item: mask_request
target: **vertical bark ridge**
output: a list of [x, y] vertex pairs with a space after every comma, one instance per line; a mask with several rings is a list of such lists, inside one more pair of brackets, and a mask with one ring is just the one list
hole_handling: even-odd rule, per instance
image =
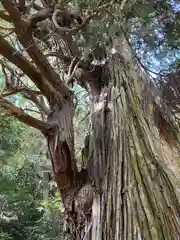
[[[176, 160], [170, 163], [164, 159], [164, 157], [159, 149], [158, 137], [155, 133], [154, 129], [148, 126], [152, 126], [145, 117], [141, 105], [141, 99], [140, 94], [142, 87], [141, 83], [138, 79], [138, 74], [133, 69], [134, 63], [127, 64], [121, 55], [116, 54], [111, 57], [109, 68], [111, 76], [111, 90], [110, 97], [108, 101], [108, 123], [102, 120], [101, 125], [105, 124], [103, 130], [106, 128], [111, 129], [103, 135], [106, 139], [104, 142], [104, 146], [95, 144], [96, 154], [92, 157], [96, 157], [96, 164], [102, 165], [102, 161], [107, 161], [106, 169], [103, 180], [102, 194], [98, 193], [101, 198], [98, 228], [93, 236], [93, 240], [104, 239], [108, 239], [122, 240], [127, 239], [166, 240], [177, 239], [180, 235], [180, 221], [179, 214], [180, 210], [179, 195], [176, 187], [179, 187], [179, 171], [173, 172], [172, 164], [176, 164]], [[97, 139], [97, 127], [101, 126], [97, 124], [97, 118], [94, 125], [94, 138]], [[102, 153], [103, 148], [107, 154], [102, 158]], [[98, 231], [104, 231], [102, 237]], [[100, 168], [98, 165], [96, 174], [97, 175]]]
[[[66, 206], [66, 201], [67, 197], [72, 199], [74, 192], [75, 188], [76, 178], [77, 169], [75, 160], [74, 141], [73, 124], [74, 108], [72, 102], [64, 102], [61, 109], [55, 105], [52, 113], [49, 114], [48, 121], [53, 127], [47, 137], [48, 144], [51, 155], [53, 170], [55, 177], [56, 182], [60, 191], [63, 201], [66, 207], [71, 209], [72, 206]], [[71, 201], [68, 201], [68, 204], [70, 204]]]

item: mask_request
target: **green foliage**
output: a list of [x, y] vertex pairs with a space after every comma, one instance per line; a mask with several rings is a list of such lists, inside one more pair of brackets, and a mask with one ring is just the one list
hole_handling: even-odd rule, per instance
[[6, 232], [15, 239], [26, 239], [26, 227], [35, 225], [35, 223], [43, 216], [43, 212], [38, 210], [39, 203], [42, 196], [42, 190], [38, 188], [38, 182], [35, 173], [32, 168], [30, 172], [26, 172], [24, 168], [20, 169], [5, 168], [4, 171], [0, 171], [0, 190], [2, 201], [4, 201], [3, 205], [3, 209], [1, 211], [1, 216], [5, 216], [5, 218], [2, 217], [1, 222], [3, 232]]
[[1, 113], [0, 116], [0, 164], [2, 165], [7, 164], [16, 166], [18, 163], [18, 165], [22, 165], [26, 162], [33, 162], [31, 163], [37, 162], [41, 163], [40, 162], [46, 158], [48, 157], [44, 155], [47, 153], [47, 149], [46, 149], [44, 140], [39, 132], [32, 128], [30, 128], [24, 124], [15, 119], [11, 117], [9, 117]]
[[[36, 130], [29, 128], [15, 119], [1, 114], [0, 117], [0, 148], [1, 152], [0, 189], [0, 240], [21, 239], [35, 239], [33, 240], [40, 239], [59, 239], [62, 232], [62, 226], [60, 223], [59, 200], [59, 194], [55, 198], [51, 195], [51, 201], [43, 205], [42, 203], [43, 196], [42, 181], [37, 177], [34, 165], [38, 165], [42, 162], [48, 161], [46, 154], [47, 150], [42, 137]], [[46, 215], [45, 208], [49, 210], [48, 218]]]
[[17, 151], [21, 151], [21, 143], [22, 137], [27, 128], [17, 120], [7, 116], [0, 114], [0, 158], [2, 162], [7, 164], [9, 160], [10, 162], [14, 156], [19, 152]]
[[179, 69], [180, 69], [180, 58], [176, 59], [173, 61], [172, 62], [170, 65], [170, 69], [171, 71], [175, 70], [175, 71]]
[[[60, 237], [62, 233], [62, 226], [60, 217], [58, 196], [48, 204], [50, 214], [47, 216], [45, 213], [45, 209], [42, 203], [43, 192], [42, 191], [42, 187], [36, 175], [33, 165], [30, 166], [21, 168], [22, 169], [16, 169], [7, 167], [2, 171], [0, 171], [0, 204], [1, 208], [0, 227], [1, 232], [0, 239], [12, 239], [16, 240], [23, 239], [21, 240], [29, 239], [34, 240], [47, 239], [45, 240], [61, 239]], [[58, 201], [58, 207], [56, 206]]]
[[144, 1], [138, 0], [129, 11], [126, 12], [126, 18], [128, 23], [126, 27], [126, 31], [137, 54], [147, 66], [156, 71], [157, 67], [157, 72], [162, 71], [166, 72], [172, 70], [171, 62], [177, 61], [179, 59], [180, 51], [180, 4], [176, 1], [171, 1], [165, 0], [161, 1]]
[[9, 233], [0, 233], [0, 240], [12, 240], [12, 237], [7, 234]]

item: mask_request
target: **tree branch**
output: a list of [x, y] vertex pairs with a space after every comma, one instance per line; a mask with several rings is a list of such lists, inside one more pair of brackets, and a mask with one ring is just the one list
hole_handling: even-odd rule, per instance
[[30, 27], [32, 28], [36, 27], [37, 23], [43, 21], [49, 17], [50, 15], [50, 9], [48, 8], [44, 8], [40, 10], [36, 13], [30, 16], [30, 18], [28, 20]]
[[50, 128], [52, 126], [48, 124], [33, 117], [32, 117], [24, 112], [22, 109], [16, 106], [7, 100], [1, 97], [0, 98], [0, 108], [3, 108], [6, 114], [7, 114], [16, 118], [20, 121], [26, 124], [39, 130], [44, 134], [46, 134]]
[[2, 97], [6, 97], [14, 95], [18, 93], [24, 93], [24, 98], [25, 98], [33, 102], [37, 107], [40, 111], [46, 114], [50, 113], [49, 112], [49, 108], [46, 105], [42, 103], [38, 97], [39, 96], [43, 97], [41, 92], [32, 90], [25, 88], [18, 88], [20, 89], [15, 89], [8, 91], [10, 92], [2, 93], [0, 96]]
[[43, 102], [44, 97], [42, 94], [42, 92], [35, 90], [27, 88], [20, 79], [20, 77], [17, 81], [13, 79], [12, 80], [8, 78], [8, 76], [5, 70], [5, 68], [7, 68], [9, 72], [13, 74], [14, 76], [14, 71], [9, 66], [5, 65], [4, 64], [4, 63], [0, 61], [2, 68], [3, 73], [5, 80], [4, 88], [2, 90], [0, 94], [1, 97], [5, 97], [13, 95], [19, 93], [23, 93], [23, 96], [27, 99], [33, 102], [41, 112], [47, 114], [49, 113], [49, 109], [47, 105], [47, 103], [46, 105], [44, 100]]
[[32, 7], [37, 11], [44, 9], [43, 8], [37, 4], [35, 3], [34, 2]]
[[46, 105], [44, 100], [41, 99], [45, 97], [43, 95], [39, 95], [39, 98], [36, 93], [34, 94], [33, 92], [29, 92], [29, 88], [28, 91], [24, 92], [24, 97], [29, 100], [33, 102], [37, 107], [40, 111], [46, 114], [48, 114], [49, 113], [49, 109], [47, 105]]
[[14, 31], [14, 28], [12, 27], [6, 27], [0, 26], [0, 30], [3, 30], [8, 31], [6, 30], [10, 31]]
[[76, 34], [78, 32], [84, 28], [90, 21], [93, 17], [97, 16], [97, 14], [93, 14], [87, 17], [83, 22], [83, 23], [76, 27], [71, 29], [69, 28], [64, 27], [60, 27], [59, 24], [58, 25], [56, 18], [57, 20], [57, 15], [60, 14], [61, 14], [61, 10], [57, 9], [56, 9], [53, 14], [52, 18], [54, 25], [61, 34], [64, 33]]
[[68, 73], [67, 85], [68, 84], [69, 85], [72, 81], [73, 77], [74, 79], [75, 73], [78, 67], [81, 60], [79, 60], [74, 67], [74, 70], [72, 66], [71, 65]]
[[21, 12], [24, 13], [26, 13], [26, 1], [24, 0], [20, 0], [18, 4]]
[[71, 57], [64, 55], [58, 52], [50, 52], [44, 55], [47, 57], [56, 57], [60, 59], [64, 64], [69, 65], [70, 64], [72, 59], [71, 58]]
[[12, 22], [11, 17], [9, 15], [5, 14], [5, 12], [6, 11], [2, 10], [0, 12], [0, 18], [8, 22]]
[[10, 89], [10, 91], [6, 93], [2, 93], [1, 96], [1, 97], [5, 97], [17, 94], [18, 93], [26, 92], [26, 93], [31, 95], [32, 94], [36, 96], [39, 95], [43, 94], [39, 91], [31, 90], [27, 88], [24, 87], [20, 88], [22, 87], [18, 88]]
[[5, 40], [0, 34], [0, 54], [3, 56], [20, 69], [30, 78], [45, 96], [49, 97], [49, 91], [50, 91], [54, 92], [53, 87], [49, 86], [47, 82], [36, 68], [22, 55], [18, 52], [11, 46], [7, 40]]
[[9, 90], [9, 87], [11, 90], [11, 84], [8, 77], [7, 73], [6, 73], [4, 64], [1, 64], [3, 74], [5, 82], [4, 80], [4, 87], [1, 92], [1, 95], [4, 91]]
[[32, 9], [35, 1], [36, 0], [31, 0], [31, 1], [28, 5], [27, 3], [26, 9], [26, 13], [30, 13], [31, 9], [31, 7]]
[[72, 58], [74, 59], [72, 60], [70, 65], [69, 68], [68, 73], [68, 77], [71, 75], [74, 65], [77, 59], [77, 57], [74, 57], [76, 58]]
[[15, 27], [15, 31], [21, 44], [22, 44], [27, 51], [29, 55], [38, 68], [47, 80], [58, 92], [59, 96], [61, 95], [61, 100], [63, 95], [67, 95], [69, 94], [69, 90], [61, 80], [58, 74], [55, 72], [46, 58], [34, 43], [31, 32], [29, 28], [27, 23], [21, 19], [21, 16], [17, 8], [15, 8], [12, 0], [2, 0], [2, 3], [4, 7], [8, 12], [13, 22]]

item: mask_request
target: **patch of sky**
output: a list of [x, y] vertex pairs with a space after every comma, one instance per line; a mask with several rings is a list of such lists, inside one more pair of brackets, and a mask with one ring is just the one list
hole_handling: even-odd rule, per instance
[[171, 0], [169, 2], [171, 5], [174, 12], [175, 13], [176, 13], [180, 12], [180, 1], [178, 0], [179, 1]]
[[155, 30], [156, 36], [159, 41], [164, 40], [164, 35], [161, 31], [157, 30]]

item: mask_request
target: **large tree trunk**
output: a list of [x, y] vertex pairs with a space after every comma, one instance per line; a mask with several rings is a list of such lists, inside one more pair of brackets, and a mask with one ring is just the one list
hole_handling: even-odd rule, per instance
[[[131, 50], [123, 37], [114, 39], [114, 54], [109, 54], [106, 66], [92, 69], [84, 63], [77, 64], [73, 71], [73, 77], [88, 91], [91, 103], [91, 127], [89, 135], [86, 139], [86, 145], [84, 151], [86, 162], [86, 168], [79, 172], [76, 166], [74, 144], [74, 132], [73, 127], [74, 107], [71, 93], [68, 87], [60, 78], [46, 58], [36, 46], [28, 24], [22, 18], [15, 4], [10, 0], [3, 0], [2, 3], [14, 25], [18, 39], [32, 60], [33, 64], [9, 44], [4, 37], [0, 35], [0, 53], [29, 77], [48, 101], [51, 111], [38, 104], [49, 117], [46, 123], [27, 114], [21, 109], [0, 96], [0, 104], [7, 113], [25, 123], [40, 130], [46, 137], [51, 156], [54, 175], [60, 194], [68, 215], [68, 227], [73, 235], [74, 239], [104, 240], [135, 239], [157, 239], [178, 240], [180, 235], [180, 222], [179, 215], [180, 211], [179, 194], [179, 174], [178, 167], [171, 151], [167, 158], [163, 152], [157, 130], [151, 117], [145, 115], [141, 103], [144, 83], [132, 56]], [[37, 97], [34, 90], [25, 89], [26, 94], [33, 102], [37, 103]], [[164, 129], [160, 126], [161, 132], [165, 133]], [[4, 69], [5, 78], [7, 76]]]
[[[76, 229], [79, 235], [76, 234], [76, 239], [106, 240], [133, 239], [165, 239], [169, 240], [174, 239], [179, 239], [180, 233], [180, 222], [179, 215], [180, 209], [178, 192], [179, 182], [179, 171], [171, 149], [171, 159], [167, 159], [161, 148], [160, 139], [154, 124], [151, 118], [145, 116], [141, 103], [141, 94], [143, 89], [142, 78], [138, 72], [136, 64], [132, 60], [131, 52], [126, 42], [122, 39], [118, 39], [120, 46], [116, 46], [116, 53], [111, 56], [109, 62], [108, 84], [101, 89], [101, 93], [97, 96], [91, 98], [92, 102], [91, 115], [91, 130], [89, 138], [89, 153], [87, 163], [87, 168], [91, 182], [93, 182], [95, 190], [93, 195], [92, 212], [91, 218], [84, 220], [84, 229], [78, 229], [80, 222], [76, 222]], [[82, 236], [82, 231], [84, 234], [84, 239]]]

